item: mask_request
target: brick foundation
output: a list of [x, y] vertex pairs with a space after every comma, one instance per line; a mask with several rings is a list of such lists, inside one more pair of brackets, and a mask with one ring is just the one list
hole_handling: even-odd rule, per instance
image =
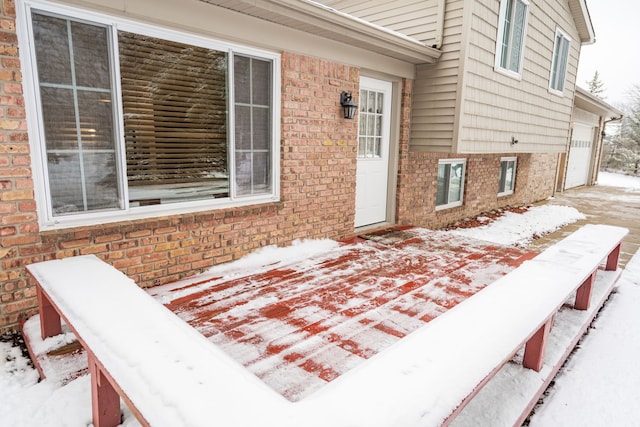
[[[416, 225], [432, 228], [439, 228], [456, 221], [498, 208], [526, 204], [545, 199], [553, 195], [556, 175], [557, 154], [486, 154], [478, 155], [410, 152], [401, 157], [404, 161], [399, 178], [398, 199], [398, 223]], [[436, 211], [436, 193], [438, 161], [447, 158], [462, 158], [467, 159], [463, 205], [458, 207]], [[501, 157], [517, 156], [517, 168], [515, 190], [511, 195], [498, 197], [498, 180]]]

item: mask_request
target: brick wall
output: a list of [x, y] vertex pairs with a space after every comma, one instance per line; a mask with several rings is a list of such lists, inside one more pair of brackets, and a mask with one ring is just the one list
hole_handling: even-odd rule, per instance
[[[418, 225], [430, 228], [438, 228], [462, 219], [471, 217], [501, 207], [522, 205], [545, 199], [553, 195], [557, 160], [557, 154], [488, 154], [478, 155], [408, 152], [401, 159], [401, 168], [398, 191], [398, 223]], [[436, 195], [438, 160], [447, 158], [467, 158], [463, 206], [436, 211]], [[517, 156], [517, 170], [515, 190], [512, 195], [497, 197], [500, 157]]]
[[560, 157], [558, 153], [545, 153], [543, 154], [534, 154], [530, 155], [528, 165], [528, 173], [526, 187], [526, 191], [523, 195], [524, 200], [528, 203], [546, 199], [554, 194], [554, 190], [556, 185], [556, 176], [558, 168], [558, 163]]
[[12, 2], [5, 0], [2, 6], [0, 26], [1, 95], [0, 118], [0, 210], [2, 217], [0, 232], [0, 332], [15, 329], [20, 318], [35, 312], [37, 306], [33, 284], [26, 275], [25, 264], [44, 260], [86, 254], [96, 254], [145, 287], [171, 282], [204, 270], [215, 264], [236, 259], [264, 245], [285, 245], [298, 238], [341, 238], [353, 233], [357, 121], [343, 119], [338, 97], [342, 90], [358, 92], [359, 69], [290, 53], [282, 55], [281, 176], [281, 202], [231, 209], [221, 209], [199, 213], [43, 232], [38, 229], [30, 167], [29, 148], [24, 111], [14, 24], [15, 13]]

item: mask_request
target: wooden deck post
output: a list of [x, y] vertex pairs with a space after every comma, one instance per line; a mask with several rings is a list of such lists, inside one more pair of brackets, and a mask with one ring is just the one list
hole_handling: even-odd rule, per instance
[[613, 251], [608, 255], [605, 270], [608, 271], [614, 271], [617, 269], [619, 257], [621, 249], [621, 244], [623, 243], [619, 243]]
[[597, 270], [589, 276], [577, 290], [574, 304], [574, 308], [578, 310], [587, 310], [590, 304], [593, 286], [595, 282]]
[[40, 320], [41, 338], [43, 339], [57, 335], [62, 333], [61, 319], [58, 313], [47, 296], [42, 290], [40, 286], [36, 286], [38, 303], [40, 316]]
[[92, 419], [94, 427], [115, 427], [121, 424], [120, 399], [114, 388], [104, 374], [101, 368], [97, 363], [95, 356], [88, 351], [88, 362], [91, 380]]
[[525, 368], [532, 369], [538, 372], [541, 370], [544, 362], [544, 354], [548, 337], [554, 319], [550, 317], [527, 342], [525, 346], [525, 351], [523, 361], [523, 365]]

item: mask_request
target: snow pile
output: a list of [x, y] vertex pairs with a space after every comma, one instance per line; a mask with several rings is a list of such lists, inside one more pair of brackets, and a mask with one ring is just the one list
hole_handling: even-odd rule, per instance
[[619, 174], [604, 172], [599, 172], [598, 176], [598, 180], [597, 184], [601, 186], [626, 188], [630, 191], [640, 191], [640, 177], [637, 177]]
[[575, 208], [566, 206], [543, 205], [530, 208], [527, 212], [520, 214], [509, 212], [490, 224], [474, 228], [451, 230], [455, 234], [505, 245], [512, 245], [524, 247], [531, 243], [534, 238], [550, 233], [566, 225], [587, 218]]
[[576, 354], [571, 358], [555, 380], [555, 384], [543, 405], [536, 408], [530, 424], [531, 427], [563, 426], [626, 426], [637, 425], [640, 418], [640, 408], [637, 403], [640, 399], [640, 372], [637, 368], [637, 356], [640, 352], [640, 321], [637, 314], [637, 309], [640, 304], [640, 252], [637, 252], [627, 265], [619, 282], [617, 292], [612, 295], [589, 332], [582, 341]]
[[29, 361], [22, 355], [20, 350], [7, 342], [0, 342], [0, 408], [1, 418], [0, 425], [7, 426], [58, 426], [62, 425], [73, 426], [88, 426], [91, 421], [90, 384], [88, 375], [71, 382], [65, 386], [61, 386], [57, 381], [48, 380], [38, 382], [38, 373], [29, 365]]

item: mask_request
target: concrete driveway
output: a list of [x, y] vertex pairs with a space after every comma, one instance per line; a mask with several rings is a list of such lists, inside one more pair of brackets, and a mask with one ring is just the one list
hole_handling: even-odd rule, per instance
[[586, 219], [569, 225], [533, 242], [528, 249], [535, 250], [542, 250], [571, 233], [585, 224], [589, 223], [614, 225], [629, 228], [629, 233], [623, 244], [620, 259], [620, 267], [623, 268], [632, 256], [640, 247], [640, 191], [625, 188], [598, 186], [581, 187], [560, 193], [557, 193], [555, 197], [539, 204], [547, 204], [562, 205], [574, 207], [586, 216]]

